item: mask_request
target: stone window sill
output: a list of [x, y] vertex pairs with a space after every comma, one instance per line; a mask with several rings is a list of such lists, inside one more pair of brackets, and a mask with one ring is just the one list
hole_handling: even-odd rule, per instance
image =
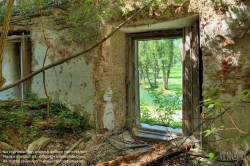
[[153, 125], [155, 126], [151, 126], [147, 124], [141, 123], [141, 125], [139, 126], [134, 127], [132, 130], [135, 135], [136, 136], [142, 138], [151, 140], [158, 141], [170, 140], [177, 137], [182, 136], [182, 129], [175, 129], [168, 127]]

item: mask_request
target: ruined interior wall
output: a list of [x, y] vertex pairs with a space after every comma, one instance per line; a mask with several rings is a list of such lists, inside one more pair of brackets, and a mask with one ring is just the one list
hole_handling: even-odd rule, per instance
[[[97, 107], [99, 118], [99, 124], [100, 128], [105, 128], [110, 130], [115, 129], [119, 129], [125, 125], [126, 119], [126, 86], [125, 82], [126, 74], [126, 36], [124, 32], [118, 31], [110, 38], [102, 44], [102, 56], [98, 58], [95, 58], [95, 64], [94, 71], [93, 75], [96, 89], [97, 96], [97, 100], [98, 109]], [[106, 32], [107, 34], [112, 31], [112, 27], [108, 25]]]
[[[250, 1], [226, 0], [189, 0], [188, 6], [180, 7], [175, 10], [184, 15], [188, 15], [191, 13], [199, 13], [200, 21], [200, 45], [202, 50], [203, 68], [203, 87], [202, 92], [209, 91], [220, 87], [225, 89], [220, 94], [218, 100], [224, 104], [224, 108], [227, 108], [227, 104], [231, 102], [239, 102], [243, 99], [243, 91], [250, 88], [250, 53], [249, 55], [250, 48], [249, 44], [250, 40]], [[235, 151], [240, 150], [242, 151], [249, 150], [249, 143], [245, 139], [242, 143], [238, 140], [229, 144], [225, 138], [235, 137], [249, 132], [250, 121], [248, 119], [250, 118], [249, 109], [249, 104], [244, 103], [239, 104], [237, 103], [237, 107], [230, 110], [230, 116], [225, 113], [222, 118], [219, 118], [210, 125], [204, 126], [203, 130], [210, 129], [214, 127], [219, 127], [223, 125], [226, 128], [230, 128], [232, 129], [218, 131], [203, 139], [203, 144], [207, 151]], [[170, 18], [157, 16], [160, 13], [156, 10], [154, 15], [146, 21], [150, 21], [153, 19], [152, 23], [162, 22], [175, 19], [179, 17], [178, 13], [174, 13]], [[131, 24], [127, 24], [127, 26], [146, 25], [145, 20], [144, 23], [138, 15]], [[219, 114], [221, 110], [217, 110], [215, 114]]]
[[[239, 102], [243, 97], [242, 91], [250, 88], [250, 48], [249, 44], [250, 40], [250, 6], [244, 2], [233, 0], [216, 1], [208, 0], [196, 1], [198, 0], [191, 0], [190, 10], [197, 10], [200, 14], [200, 32], [201, 40], [200, 38], [203, 58], [203, 92], [212, 90], [219, 86], [225, 89], [219, 96], [219, 101], [223, 103], [226, 109], [229, 102]], [[218, 118], [211, 126], [204, 126], [204, 128], [225, 126], [225, 128], [233, 128], [233, 129], [216, 132], [204, 140], [204, 144], [213, 151], [226, 151], [233, 150], [235, 151], [240, 150], [244, 151], [249, 150], [250, 146], [249, 142], [245, 141], [241, 142], [238, 140], [229, 143], [233, 146], [227, 146], [230, 144], [224, 139], [227, 138], [234, 137], [245, 134], [249, 131], [250, 122], [249, 105], [247, 104], [240, 104], [234, 109], [229, 110], [230, 116], [226, 113], [224, 114], [222, 118]], [[215, 139], [223, 141], [213, 142]], [[219, 109], [216, 114], [220, 113]], [[240, 130], [235, 129], [240, 127]]]
[[[54, 101], [64, 104], [71, 109], [78, 112], [89, 120], [89, 123], [96, 128], [95, 90], [93, 79], [93, 59], [91, 59], [101, 53], [99, 47], [85, 55], [84, 55], [73, 59], [53, 68], [46, 70], [46, 85], [50, 98]], [[68, 29], [61, 28], [62, 25], [54, 21], [51, 16], [47, 17], [43, 17], [47, 42], [49, 47], [45, 64], [45, 66], [59, 60], [75, 54], [83, 50], [84, 45], [75, 41]], [[32, 46], [32, 71], [42, 68], [43, 62], [47, 47], [43, 36], [40, 18], [34, 18], [30, 27], [30, 34]], [[39, 95], [39, 97], [46, 97], [43, 86], [43, 75], [40, 73], [32, 78], [31, 90]]]

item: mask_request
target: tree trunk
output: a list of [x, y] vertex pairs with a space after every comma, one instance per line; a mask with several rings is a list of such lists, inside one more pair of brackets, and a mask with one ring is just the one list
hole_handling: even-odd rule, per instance
[[148, 82], [149, 83], [151, 88], [155, 88], [155, 87], [151, 82], [149, 76], [149, 69], [147, 67], [145, 71], [146, 73], [146, 75]]
[[173, 62], [173, 53], [174, 55], [173, 51], [174, 47], [173, 40], [171, 40], [170, 47], [170, 56], [169, 54], [170, 57], [169, 58], [170, 60], [168, 64], [167, 63], [167, 68], [166, 81], [165, 79], [166, 85], [166, 89], [170, 89], [168, 87], [168, 81], [170, 74], [171, 67]]
[[154, 74], [154, 86], [156, 89], [157, 85], [157, 81], [156, 78], [157, 80], [158, 70], [158, 64], [157, 60], [158, 62], [156, 55], [154, 54], [153, 53], [154, 57], [154, 72], [153, 70]]
[[154, 75], [154, 86], [156, 89], [157, 85], [157, 70], [155, 68]]
[[142, 78], [145, 82], [144, 66], [140, 63], [139, 65], [139, 69], [140, 73], [139, 71], [139, 76], [142, 81]]
[[166, 63], [162, 62], [162, 66], [163, 78], [162, 77], [163, 81], [163, 88], [162, 86], [163, 90], [163, 91], [167, 89], [166, 79], [166, 75], [165, 64]]
[[167, 71], [166, 75], [165, 84], [166, 85], [165, 88], [168, 89], [169, 89], [168, 86], [168, 81], [170, 73], [170, 67]]

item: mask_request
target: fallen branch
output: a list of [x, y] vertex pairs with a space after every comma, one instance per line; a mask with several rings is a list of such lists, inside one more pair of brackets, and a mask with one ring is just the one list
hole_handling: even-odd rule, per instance
[[8, 151], [12, 150], [13, 151], [17, 151], [18, 149], [4, 142], [1, 142], [0, 140], [0, 149], [3, 150], [8, 150]]
[[[167, 142], [163, 142], [156, 145], [151, 149], [145, 152], [140, 152], [133, 154], [127, 155], [121, 158], [116, 159], [108, 162], [102, 163], [97, 164], [96, 166], [114, 166], [121, 165], [140, 166], [145, 166], [156, 161], [170, 157], [177, 155], [189, 149], [195, 145], [195, 144], [192, 140], [184, 138], [178, 138]], [[186, 140], [184, 144], [183, 143], [181, 147], [179, 150], [179, 145], [181, 144], [183, 140]]]
[[44, 108], [48, 105], [45, 103], [35, 104], [33, 103], [32, 105], [32, 102], [28, 102], [26, 103], [25, 101], [17, 100], [0, 100], [0, 107], [3, 108], [9, 108], [14, 106], [19, 107], [24, 107], [24, 106], [29, 108], [31, 109]]
[[0, 107], [3, 108], [9, 107], [18, 106], [18, 107], [22, 105], [22, 104], [21, 100], [0, 100]]
[[17, 136], [14, 132], [13, 130], [9, 129], [8, 131], [7, 129], [7, 134], [9, 138], [14, 142], [12, 143], [15, 143], [17, 147], [21, 150], [25, 150], [25, 147], [23, 143]]

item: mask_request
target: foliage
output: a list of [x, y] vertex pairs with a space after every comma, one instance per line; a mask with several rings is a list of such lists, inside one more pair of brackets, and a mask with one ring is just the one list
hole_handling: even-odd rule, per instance
[[146, 101], [141, 100], [140, 103], [140, 112], [141, 114], [140, 118], [140, 122], [145, 123], [150, 125], [154, 125], [158, 123], [157, 118], [155, 118], [151, 116], [151, 112], [148, 108], [148, 105], [144, 102]]
[[[63, 108], [59, 111], [57, 108], [59, 107], [56, 107], [52, 105], [54, 108], [55, 109], [51, 109], [52, 116], [53, 115], [57, 116], [57, 121], [56, 119], [55, 127], [52, 132], [53, 133], [58, 135], [59, 136], [66, 136], [67, 133], [72, 132], [73, 132], [78, 135], [83, 131], [89, 128], [88, 123], [87, 125], [87, 120], [80, 115], [75, 112], [71, 111], [62, 105], [58, 108]], [[58, 105], [57, 103], [54, 104]]]
[[6, 9], [6, 6], [0, 6], [0, 22], [2, 23], [4, 21], [4, 17]]
[[[41, 6], [42, 9], [52, 8], [50, 7], [55, 7], [55, 6], [63, 8], [64, 3], [68, 1], [66, 0], [36, 0], [32, 1], [28, 0], [21, 0], [17, 1], [17, 3], [18, 5], [13, 7], [12, 14], [13, 15], [17, 14], [20, 15], [28, 14], [38, 10]], [[2, 23], [4, 18], [6, 7], [6, 5], [2, 5], [1, 7], [0, 5], [0, 23]]]
[[217, 156], [216, 158], [214, 153], [209, 153], [208, 157], [209, 155], [209, 160], [213, 160], [212, 161], [217, 159]]
[[169, 126], [171, 122], [173, 122], [174, 121], [172, 115], [174, 115], [176, 110], [181, 110], [182, 108], [182, 104], [181, 99], [179, 95], [164, 95], [163, 92], [158, 92], [153, 90], [151, 91], [150, 92], [150, 96], [155, 99], [153, 101], [157, 108], [156, 107], [156, 112], [157, 112], [159, 116], [159, 120], [167, 126]]
[[[223, 101], [220, 96], [226, 90], [223, 88], [217, 87], [215, 88], [214, 88], [209, 91], [203, 93], [203, 95], [204, 99], [202, 104], [205, 108], [206, 112], [205, 121], [206, 124], [209, 124], [209, 128], [202, 132], [205, 133], [204, 137], [207, 137], [218, 132], [223, 132], [232, 130], [234, 131], [232, 135], [230, 135], [230, 132], [226, 137], [224, 136], [223, 140], [226, 142], [233, 142], [236, 144], [244, 142], [242, 141], [249, 142], [250, 142], [249, 136], [250, 134], [250, 128], [248, 125], [248, 130], [240, 128], [239, 125], [241, 124], [234, 120], [232, 113], [240, 108], [241, 108], [244, 103], [248, 105], [249, 101], [250, 90], [244, 90], [242, 93], [244, 98], [239, 100], [241, 101], [227, 102]], [[217, 158], [213, 152], [209, 153], [209, 160], [212, 161], [216, 160]], [[214, 124], [215, 120], [220, 121]], [[227, 120], [227, 123], [223, 122]], [[224, 125], [219, 125], [222, 123]], [[230, 126], [233, 125], [233, 127]]]
[[106, 24], [106, 20], [111, 20], [116, 17], [122, 15], [122, 8], [124, 4], [123, 0], [118, 1], [114, 1], [104, 0], [98, 2], [93, 0], [86, 0], [80, 1], [74, 0], [76, 1], [74, 2], [79, 4], [72, 7], [73, 11], [74, 12], [70, 12], [68, 16], [64, 16], [66, 20], [72, 23], [73, 28], [71, 28], [71, 33], [75, 36], [75, 40], [79, 42], [92, 43], [99, 39], [101, 36], [100, 29], [102, 33], [103, 32], [104, 32]]
[[[39, 134], [44, 128], [45, 121], [46, 117], [46, 110], [39, 108], [39, 103], [44, 103], [45, 99], [38, 99], [37, 94], [30, 91], [25, 92], [25, 106], [18, 107], [14, 106], [10, 108], [1, 103], [0, 132], [0, 139], [4, 140], [8, 139], [7, 130], [12, 130], [16, 132], [16, 133], [21, 139], [25, 143], [27, 143], [34, 140], [38, 138]], [[51, 119], [54, 123], [54, 127], [52, 127], [48, 132], [54, 136], [66, 136], [70, 133], [80, 137], [80, 132], [84, 131], [89, 128], [89, 126], [86, 119], [77, 113], [70, 110], [62, 104], [58, 103], [51, 103], [50, 107], [51, 113]], [[30, 106], [37, 109], [29, 109]]]
[[[145, 102], [141, 101], [140, 105], [141, 117], [141, 122], [146, 123], [152, 125], [159, 125], [170, 126], [174, 128], [177, 128], [182, 126], [182, 122], [175, 122], [173, 118], [173, 115], [176, 114], [176, 110], [180, 110], [182, 107], [182, 103], [181, 99], [179, 95], [164, 95], [163, 92], [159, 92], [152, 90], [150, 91], [150, 95], [153, 99], [153, 102], [155, 106], [156, 106], [154, 111], [148, 109], [150, 108], [146, 107], [148, 106]], [[151, 113], [155, 111], [158, 116], [157, 117], [153, 117]]]
[[27, 90], [24, 94], [24, 101], [28, 103], [33, 107], [40, 107], [38, 106], [42, 103], [44, 103], [48, 100], [44, 99], [38, 99], [38, 95], [28, 90], [28, 92]]

